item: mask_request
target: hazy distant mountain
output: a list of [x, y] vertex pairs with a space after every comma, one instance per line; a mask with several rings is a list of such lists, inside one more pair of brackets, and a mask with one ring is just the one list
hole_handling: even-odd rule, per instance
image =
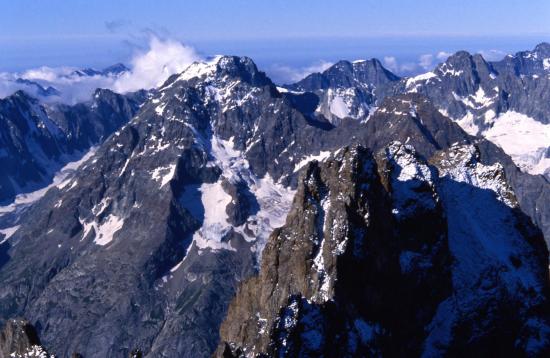
[[366, 121], [382, 100], [393, 93], [414, 92], [426, 95], [442, 113], [457, 121], [465, 131], [474, 135], [483, 135], [502, 147], [522, 169], [532, 174], [542, 174], [550, 177], [550, 45], [542, 42], [532, 51], [523, 51], [497, 62], [486, 62], [480, 54], [472, 55], [464, 51], [457, 52], [432, 71], [410, 78], [400, 79], [387, 70], [376, 60], [353, 62], [341, 61], [322, 73], [312, 74], [296, 84], [286, 86], [289, 90], [314, 92], [318, 97], [318, 104], [314, 112], [336, 125], [344, 117]]
[[350, 117], [356, 119], [365, 120], [376, 108], [376, 101], [386, 96], [393, 86], [400, 78], [384, 68], [377, 59], [356, 61], [352, 63], [346, 61], [340, 61], [322, 73], [313, 73], [295, 84], [286, 87], [291, 90], [313, 92], [319, 97], [319, 103], [316, 112], [321, 114], [334, 124], [338, 124], [343, 118]]
[[87, 68], [76, 70], [71, 74], [81, 76], [98, 76], [119, 75], [130, 70], [123, 63], [118, 63], [107, 67], [101, 70], [91, 68]]
[[0, 165], [3, 169], [0, 175], [0, 203], [12, 202], [16, 195], [41, 188], [52, 179], [56, 171], [69, 161], [76, 159], [85, 151], [102, 140], [132, 118], [144, 97], [143, 94], [127, 96], [122, 96], [107, 90], [97, 90], [92, 101], [72, 106], [43, 104], [22, 91], [0, 100], [0, 161]]
[[47, 97], [50, 96], [56, 96], [60, 94], [58, 90], [51, 86], [49, 86], [45, 88], [39, 84], [33, 81], [28, 80], [20, 78], [19, 77], [16, 81], [16, 82], [22, 84], [35, 88], [39, 96]]

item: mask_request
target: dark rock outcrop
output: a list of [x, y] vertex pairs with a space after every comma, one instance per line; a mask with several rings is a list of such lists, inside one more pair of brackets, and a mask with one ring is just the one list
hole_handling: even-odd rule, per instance
[[27, 321], [23, 319], [12, 319], [7, 320], [3, 328], [0, 332], [0, 358], [20, 358], [41, 357], [48, 358], [49, 354], [40, 345], [40, 341], [34, 327]]
[[[394, 142], [374, 158], [368, 151], [358, 148], [341, 150], [324, 163], [310, 163], [304, 172], [285, 226], [274, 231], [263, 253], [260, 274], [244, 282], [240, 287], [221, 329], [222, 341], [216, 355], [240, 357], [269, 356], [298, 357], [487, 355], [540, 356], [550, 353], [547, 254], [539, 231], [518, 211], [513, 193], [504, 180], [502, 168], [485, 166], [478, 162], [479, 153], [474, 146], [462, 145], [436, 154], [429, 165], [419, 158], [412, 147]], [[479, 210], [486, 210], [490, 224], [472, 221]], [[472, 203], [462, 202], [468, 196]], [[496, 230], [492, 225], [504, 225]]]
[[[333, 109], [350, 114], [358, 113], [366, 106], [372, 110], [361, 112], [360, 116], [347, 116], [373, 127], [369, 122], [380, 113], [388, 110], [383, 103], [386, 98], [393, 102], [396, 94], [409, 93], [419, 93], [430, 102], [430, 106], [461, 125], [471, 135], [481, 135], [494, 126], [500, 115], [509, 112], [521, 113], [547, 125], [550, 115], [550, 63], [549, 44], [541, 43], [531, 51], [523, 51], [505, 57], [499, 61], [486, 61], [481, 55], [460, 51], [450, 57], [431, 71], [415, 77], [396, 80], [395, 76], [381, 76], [387, 80], [381, 81], [369, 99], [358, 93], [371, 84], [356, 77], [351, 82], [349, 72], [341, 69], [349, 66], [336, 65], [320, 74], [312, 75], [296, 84], [287, 86], [289, 89], [314, 92], [321, 99], [329, 93], [334, 100], [334, 93], [341, 92], [342, 101]], [[515, 192], [521, 207], [542, 230], [547, 242], [550, 243], [550, 184], [548, 167], [535, 172], [542, 175], [530, 175], [528, 168], [547, 158], [548, 144], [541, 142], [538, 152], [527, 152], [522, 156], [516, 154], [512, 159], [499, 147], [486, 141], [480, 141], [481, 158], [486, 164], [499, 163], [503, 164], [508, 179]], [[397, 128], [384, 128], [384, 123], [379, 121], [376, 126], [385, 133], [398, 136], [392, 139], [406, 142], [407, 137], [402, 138]], [[386, 145], [387, 140], [369, 130], [366, 146], [371, 147], [372, 141]], [[313, 116], [332, 116], [323, 112], [322, 100], [318, 99], [315, 109], [307, 109]], [[339, 119], [337, 125], [348, 127], [346, 134], [361, 132], [346, 120]], [[399, 111], [404, 119], [408, 116], [406, 106], [401, 105]], [[444, 121], [432, 111], [432, 116], [443, 125], [448, 125], [448, 121]], [[411, 142], [423, 156], [423, 148]], [[439, 135], [446, 135], [445, 128], [439, 128]], [[296, 99], [307, 96], [307, 92], [294, 97]], [[513, 127], [521, 128], [521, 122]], [[423, 127], [418, 120], [418, 129]], [[386, 117], [394, 116], [391, 111]], [[378, 109], [373, 108], [373, 102]]]

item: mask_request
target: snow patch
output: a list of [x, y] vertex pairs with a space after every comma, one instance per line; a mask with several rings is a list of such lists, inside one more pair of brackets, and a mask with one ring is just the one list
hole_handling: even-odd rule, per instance
[[331, 101], [329, 107], [330, 112], [337, 117], [342, 119], [349, 116], [349, 110], [343, 98], [339, 96], [335, 96]]
[[166, 167], [159, 167], [150, 172], [151, 174], [151, 178], [156, 181], [160, 182], [160, 186], [161, 188], [171, 181], [173, 178], [175, 173], [176, 165], [177, 164], [171, 164]]
[[496, 118], [492, 127], [483, 133], [486, 138], [501, 147], [514, 161], [521, 169], [531, 174], [545, 174], [550, 168], [550, 159], [545, 156], [550, 147], [550, 124], [544, 124], [533, 119], [523, 114], [512, 111], [508, 111]]
[[[193, 235], [193, 239], [199, 249], [209, 248], [215, 250], [224, 249], [233, 250], [229, 243], [222, 242], [223, 237], [231, 230], [242, 235], [248, 241], [255, 240], [253, 250], [260, 255], [267, 240], [273, 229], [283, 225], [294, 195], [294, 191], [277, 183], [267, 174], [262, 178], [256, 177], [251, 171], [243, 152], [235, 149], [233, 138], [225, 141], [214, 134], [210, 140], [211, 154], [215, 159], [208, 164], [218, 166], [222, 171], [220, 178], [216, 183], [202, 184], [198, 189], [201, 198], [193, 198], [184, 193], [184, 197], [180, 200], [199, 220], [202, 210], [204, 216], [201, 228]], [[224, 191], [221, 183], [224, 179], [234, 184], [244, 181], [255, 198], [259, 206], [259, 211], [249, 217], [245, 223], [238, 227], [233, 227], [227, 220], [226, 207], [232, 201], [232, 197]], [[188, 192], [193, 192], [191, 186]]]
[[165, 108], [167, 104], [168, 103], [162, 103], [155, 107], [155, 112], [158, 114], [156, 115], [162, 116], [164, 112]]
[[97, 228], [96, 235], [94, 242], [99, 245], [102, 246], [106, 245], [112, 241], [114, 234], [122, 228], [124, 223], [124, 220], [117, 216], [111, 214], [106, 217], [102, 224], [94, 227]]
[[461, 70], [450, 69], [446, 67], [440, 71], [443, 76], [448, 76], [446, 75], [453, 76], [459, 76], [463, 74], [463, 71]]
[[473, 115], [469, 110], [466, 115], [456, 121], [459, 126], [466, 132], [471, 135], [476, 136], [479, 134], [480, 129], [478, 125], [474, 123], [474, 117]]
[[414, 92], [417, 90], [415, 86], [417, 82], [420, 82], [427, 81], [433, 78], [435, 78], [438, 76], [433, 72], [426, 72], [428, 73], [421, 74], [417, 76], [413, 77], [407, 79], [406, 84], [406, 88], [411, 91]]
[[195, 62], [186, 68], [180, 75], [176, 81], [183, 80], [187, 81], [195, 78], [200, 78], [214, 75], [216, 71], [218, 63], [223, 56], [216, 56], [213, 60], [206, 62]]
[[4, 234], [4, 238], [0, 241], [0, 245], [7, 241], [19, 228], [21, 226], [17, 225], [12, 227], [1, 229], [0, 230], [0, 234]]
[[16, 358], [55, 358], [55, 356], [53, 355], [49, 355], [41, 346], [37, 345], [32, 345], [23, 353], [12, 352], [9, 356], [9, 357]]
[[484, 90], [480, 85], [478, 89], [476, 92], [472, 97], [474, 101], [482, 106], [486, 106], [492, 103], [493, 99], [488, 97], [487, 96]]
[[315, 111], [322, 114], [333, 124], [337, 125], [341, 119], [348, 117], [355, 119], [364, 119], [370, 112], [370, 108], [360, 96], [360, 91], [363, 90], [372, 90], [367, 86], [358, 84], [358, 86], [362, 86], [363, 89], [355, 88], [357, 87], [343, 88], [339, 88], [335, 89], [329, 88]]
[[301, 91], [293, 91], [286, 88], [277, 86], [277, 91], [280, 93], [285, 93], [298, 94], [302, 94], [305, 92]]
[[413, 215], [419, 210], [432, 210], [436, 207], [437, 197], [433, 189], [433, 179], [431, 169], [417, 158], [416, 153], [413, 147], [399, 142], [392, 142], [386, 150], [386, 155], [388, 162], [392, 165], [391, 176], [392, 197], [394, 208], [392, 212], [397, 219], [401, 220]]
[[325, 302], [329, 300], [330, 278], [327, 274], [325, 267], [323, 254], [325, 243], [325, 237], [324, 233], [327, 228], [326, 216], [330, 207], [330, 200], [328, 195], [321, 199], [318, 215], [322, 220], [318, 229], [318, 236], [321, 236], [321, 241], [318, 245], [317, 249], [317, 253], [313, 261], [313, 265], [317, 272], [318, 278], [321, 284], [319, 289], [319, 293], [321, 302]]
[[225, 249], [234, 250], [229, 243], [221, 241], [230, 230], [230, 225], [227, 220], [226, 206], [232, 201], [232, 197], [225, 192], [220, 181], [213, 183], [204, 183], [200, 186], [199, 190], [201, 194], [201, 200], [204, 211], [204, 216], [202, 225], [200, 229], [194, 233], [193, 240], [199, 249], [210, 248], [214, 250]]
[[517, 206], [515, 196], [512, 190], [508, 185], [504, 176], [504, 171], [502, 166], [499, 162], [489, 166], [481, 164], [478, 160], [479, 154], [474, 146], [470, 145], [452, 145], [439, 159], [440, 176], [450, 178], [456, 182], [465, 183], [478, 188], [491, 190], [495, 193], [498, 200], [513, 208]]
[[329, 151], [322, 151], [317, 155], [310, 155], [305, 157], [295, 164], [295, 167], [293, 172], [297, 172], [299, 170], [311, 161], [315, 160], [320, 162], [323, 161], [330, 156], [331, 152]]
[[48, 185], [43, 188], [30, 193], [26, 193], [17, 195], [13, 203], [6, 206], [0, 207], [0, 215], [22, 209], [29, 206], [44, 196], [49, 189], [53, 187], [63, 188], [70, 183], [71, 179], [66, 179], [72, 176], [73, 173], [97, 151], [97, 147], [92, 147], [79, 159], [75, 161], [69, 162], [55, 174], [51, 184]]

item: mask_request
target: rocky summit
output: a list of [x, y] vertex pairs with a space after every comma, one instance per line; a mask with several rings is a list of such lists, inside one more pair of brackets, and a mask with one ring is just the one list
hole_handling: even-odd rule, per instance
[[[527, 98], [544, 98], [549, 76], [547, 44], [490, 63], [481, 56], [459, 51], [429, 73], [406, 79], [387, 71], [377, 59], [340, 63], [291, 85], [278, 86], [247, 57], [219, 56], [192, 64], [153, 89], [123, 95], [99, 88], [89, 102], [70, 105], [44, 103], [21, 91], [0, 100], [0, 164], [8, 170], [0, 172], [0, 306], [0, 353], [5, 356], [110, 357], [243, 357], [545, 356], [550, 354], [550, 321], [547, 243], [550, 239], [550, 185], [546, 172], [547, 107]], [[540, 133], [532, 147], [516, 146], [524, 133]], [[77, 76], [100, 76], [99, 72], [81, 70]], [[115, 65], [109, 73], [124, 73], [127, 68]]]

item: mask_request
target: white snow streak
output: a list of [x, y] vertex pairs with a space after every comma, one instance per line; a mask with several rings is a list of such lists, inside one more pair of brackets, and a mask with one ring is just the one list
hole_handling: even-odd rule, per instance
[[62, 190], [71, 180], [69, 177], [86, 161], [94, 154], [98, 147], [93, 147], [77, 161], [69, 162], [55, 174], [52, 183], [45, 187], [36, 191], [17, 195], [13, 203], [6, 206], [0, 207], [0, 215], [14, 211], [30, 205], [32, 204], [44, 196], [49, 189], [55, 186]]

